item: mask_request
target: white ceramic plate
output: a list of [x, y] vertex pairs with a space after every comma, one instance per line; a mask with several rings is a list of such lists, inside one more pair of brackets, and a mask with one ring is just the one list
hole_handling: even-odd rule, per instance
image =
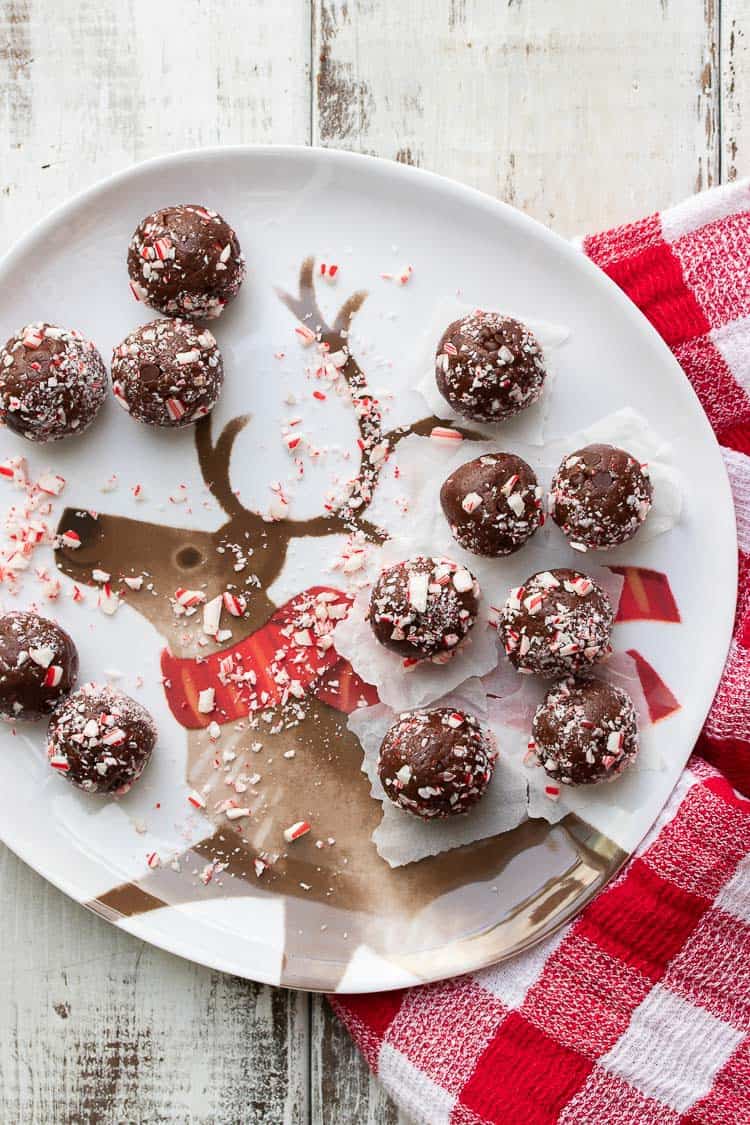
[[[355, 289], [370, 293], [353, 323], [352, 348], [386, 409], [389, 428], [421, 417], [410, 358], [437, 302], [460, 291], [466, 301], [568, 326], [571, 338], [560, 352], [551, 426], [557, 434], [572, 432], [621, 407], [634, 406], [668, 442], [686, 487], [684, 518], [670, 533], [629, 549], [626, 562], [668, 574], [682, 623], [635, 622], [619, 627], [618, 648], [636, 645], [683, 705], [654, 729], [664, 763], [625, 850], [574, 816], [553, 828], [540, 820], [445, 860], [439, 887], [423, 863], [389, 873], [368, 840], [374, 816], [355, 747], [342, 736], [337, 752], [316, 743], [315, 725], [277, 742], [267, 738], [257, 760], [269, 816], [247, 829], [242, 861], [203, 884], [199, 876], [211, 858], [211, 824], [187, 805], [186, 755], [211, 754], [204, 731], [188, 733], [169, 713], [158, 666], [164, 644], [180, 648], [180, 628], [164, 608], [177, 585], [208, 584], [209, 597], [223, 588], [229, 572], [215, 551], [224, 518], [202, 482], [192, 432], [163, 433], [138, 425], [109, 400], [95, 426], [81, 439], [39, 449], [3, 432], [1, 457], [25, 454], [34, 472], [51, 468], [69, 481], [58, 508], [96, 509], [102, 542], [85, 548], [76, 564], [89, 574], [97, 551], [115, 575], [132, 567], [154, 573], [159, 595], [134, 597], [111, 619], [98, 612], [91, 589], [83, 606], [70, 600], [70, 577], [52, 609], [78, 640], [84, 680], [118, 670], [121, 685], [150, 707], [160, 727], [159, 751], [139, 787], [117, 804], [76, 793], [45, 764], [41, 728], [3, 729], [0, 774], [4, 803], [0, 834], [9, 847], [66, 893], [144, 939], [197, 961], [254, 979], [316, 989], [375, 990], [467, 971], [509, 955], [562, 924], [611, 876], [663, 806], [694, 743], [715, 691], [730, 637], [736, 585], [736, 547], [730, 494], [718, 447], [691, 388], [666, 346], [620, 291], [576, 250], [521, 213], [467, 188], [402, 165], [331, 151], [285, 148], [228, 148], [180, 154], [142, 164], [68, 201], [21, 240], [2, 262], [2, 332], [6, 337], [30, 319], [43, 319], [79, 329], [95, 341], [106, 358], [125, 333], [154, 314], [132, 301], [124, 258], [129, 237], [142, 215], [166, 203], [192, 201], [214, 206], [235, 226], [248, 259], [249, 275], [238, 300], [213, 327], [224, 354], [227, 376], [213, 431], [240, 414], [253, 414], [234, 446], [230, 479], [247, 509], [267, 509], [272, 479], [287, 480], [291, 460], [280, 439], [282, 421], [296, 412], [307, 435], [330, 450], [293, 490], [292, 517], [303, 520], [318, 513], [332, 476], [351, 472], [341, 450], [356, 463], [356, 430], [345, 400], [313, 401], [293, 317], [274, 288], [295, 291], [301, 264], [307, 256], [341, 266], [336, 286], [317, 285], [320, 305], [329, 317]], [[326, 568], [343, 538], [293, 539], [268, 595], [276, 606], [311, 585], [339, 583]], [[260, 847], [292, 856], [259, 880], [247, 862]], [[279, 837], [284, 818], [313, 820], [314, 831], [289, 849]], [[248, 517], [259, 569], [277, 528]], [[225, 724], [217, 751], [251, 738]], [[40, 587], [29, 577], [20, 601], [39, 601]], [[414, 266], [407, 286], [383, 278]], [[145, 858], [156, 851], [163, 867], [150, 872]], [[129, 490], [138, 482], [147, 499], [137, 503]], [[331, 836], [338, 844], [316, 849], [314, 840]], [[114, 492], [100, 489], [114, 473], [119, 481]], [[292, 389], [300, 402], [294, 408], [283, 401]], [[168, 863], [182, 851], [179, 873]], [[294, 760], [281, 751], [296, 744]]]

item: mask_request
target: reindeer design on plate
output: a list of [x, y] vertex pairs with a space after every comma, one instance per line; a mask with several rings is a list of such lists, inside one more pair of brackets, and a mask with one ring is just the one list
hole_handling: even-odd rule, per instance
[[[375, 695], [330, 648], [315, 663], [307, 652], [301, 658], [290, 639], [298, 615], [313, 613], [322, 590], [325, 604], [349, 604], [342, 592], [316, 586], [280, 608], [272, 603], [267, 591], [282, 569], [290, 542], [300, 538], [356, 533], [377, 544], [387, 536], [366, 517], [385, 458], [406, 433], [428, 435], [440, 420], [428, 417], [407, 428], [383, 432], [381, 412], [347, 343], [351, 321], [368, 294], [359, 291], [347, 299], [329, 326], [315, 299], [313, 259], [301, 266], [298, 295], [278, 294], [306, 331], [312, 329], [325, 349], [347, 356], [341, 369], [357, 420], [361, 453], [359, 469], [337, 509], [311, 519], [270, 522], [244, 506], [229, 484], [233, 445], [248, 417], [233, 418], [214, 441], [209, 416], [195, 426], [195, 444], [203, 479], [227, 518], [214, 532], [167, 527], [130, 518], [65, 509], [59, 529], [76, 529], [82, 544], [75, 552], [61, 545], [56, 555], [59, 568], [78, 583], [94, 584], [95, 568], [117, 574], [123, 557], [136, 559], [135, 571], [148, 573], [150, 590], [128, 595], [128, 603], [152, 623], [167, 643], [162, 665], [170, 708], [187, 735], [187, 776], [190, 786], [205, 797], [206, 838], [186, 851], [177, 871], [166, 865], [99, 897], [91, 907], [112, 917], [141, 913], [166, 905], [214, 896], [284, 894], [286, 907], [283, 984], [309, 983], [309, 962], [316, 959], [316, 986], [335, 987], [353, 950], [360, 942], [396, 960], [413, 940], [418, 918], [429, 928], [428, 946], [461, 938], [476, 906], [476, 893], [513, 857], [526, 853], [551, 830], [531, 821], [513, 832], [392, 871], [378, 856], [370, 838], [380, 819], [380, 805], [370, 797], [359, 744], [346, 726], [346, 716], [362, 697], [373, 703]], [[204, 586], [209, 599], [239, 582], [235, 567], [237, 545], [253, 548], [252, 569], [259, 583], [246, 586], [246, 612], [234, 621], [229, 651], [214, 642], [200, 650], [169, 601], [178, 587]], [[269, 700], [262, 710], [280, 719], [250, 729], [248, 697], [259, 698], [258, 679], [273, 665], [280, 646], [286, 650], [281, 663], [299, 677], [292, 723], [280, 718], [289, 705], [288, 680], [266, 677]], [[216, 685], [217, 711], [203, 716], [195, 706], [200, 685]], [[601, 864], [587, 863], [567, 888], [573, 898], [586, 882], [602, 878]], [[310, 820], [313, 831], [290, 845], [284, 841], [284, 829], [299, 820]], [[228, 658], [252, 677], [222, 684], [221, 670]], [[226, 816], [228, 798], [239, 804], [237, 782], [250, 815], [233, 821]], [[220, 870], [222, 875], [202, 886], [193, 871], [206, 868]], [[211, 719], [223, 724], [220, 745], [212, 743], [207, 727]], [[442, 912], [429, 907], [450, 894], [453, 907]], [[536, 924], [543, 925], [549, 912], [538, 903]], [[331, 966], [328, 979], [320, 979], [323, 960]], [[232, 766], [223, 767], [227, 750]]]

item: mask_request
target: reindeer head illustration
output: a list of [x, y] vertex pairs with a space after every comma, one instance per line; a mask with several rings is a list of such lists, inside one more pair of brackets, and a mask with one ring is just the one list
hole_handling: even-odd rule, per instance
[[[361, 747], [347, 727], [345, 714], [311, 694], [297, 706], [293, 723], [271, 721], [259, 727], [243, 720], [223, 726], [219, 751], [202, 723], [188, 729], [187, 779], [206, 798], [205, 816], [213, 823], [213, 833], [193, 850], [197, 857], [220, 862], [234, 879], [226, 894], [259, 893], [271, 888], [288, 895], [288, 949], [297, 942], [302, 917], [309, 921], [325, 902], [351, 915], [345, 928], [352, 937], [359, 928], [373, 945], [389, 944], [384, 919], [413, 914], [465, 880], [467, 853], [471, 853], [472, 879], [496, 872], [502, 851], [493, 840], [393, 871], [378, 857], [370, 837], [381, 817], [361, 768]], [[214, 441], [209, 416], [196, 425], [195, 444], [203, 479], [227, 519], [216, 531], [199, 531], [66, 508], [59, 530], [76, 529], [82, 544], [74, 551], [62, 545], [57, 552], [58, 568], [78, 583], [93, 584], [96, 569], [121, 577], [122, 558], [133, 559], [132, 572], [146, 574], [149, 588], [127, 596], [128, 603], [160, 632], [173, 656], [187, 659], [196, 656], [194, 635], [174, 613], [170, 599], [177, 587], [203, 586], [209, 599], [229, 588], [246, 596], [246, 614], [233, 622], [233, 644], [258, 634], [278, 612], [267, 591], [282, 569], [289, 544], [295, 539], [353, 532], [376, 544], [387, 536], [366, 517], [385, 460], [404, 433], [428, 434], [439, 419], [426, 418], [405, 429], [383, 432], [380, 409], [348, 344], [350, 322], [367, 297], [363, 291], [349, 296], [329, 326], [315, 297], [312, 258], [301, 266], [298, 295], [278, 295], [305, 328], [313, 331], [323, 348], [346, 357], [340, 367], [358, 424], [360, 466], [335, 510], [307, 519], [270, 522], [244, 506], [229, 482], [233, 444], [248, 418], [233, 418]], [[138, 884], [149, 888], [136, 910], [201, 895], [192, 878], [176, 886], [174, 873], [152, 872]], [[315, 829], [291, 848], [284, 844], [283, 828], [306, 818]], [[225, 815], [227, 798], [240, 792], [250, 815], [230, 822]], [[247, 576], [234, 570], [238, 551], [253, 550]], [[125, 913], [126, 894], [115, 891], [105, 898], [113, 910]], [[202, 658], [221, 651], [220, 643], [203, 639]], [[331, 928], [329, 941], [342, 943], [341, 932]]]

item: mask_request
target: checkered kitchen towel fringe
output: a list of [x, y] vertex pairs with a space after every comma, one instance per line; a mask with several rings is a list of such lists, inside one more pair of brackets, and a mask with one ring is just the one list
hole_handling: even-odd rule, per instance
[[722, 445], [736, 505], [740, 553], [739, 602], [734, 636], [726, 668], [696, 752], [657, 824], [624, 871], [571, 925], [545, 943], [503, 965], [441, 984], [373, 996], [331, 998], [334, 1006], [390, 1094], [415, 1121], [433, 1125], [550, 1125], [646, 1125], [651, 1122], [699, 1125], [750, 1125], [750, 338], [750, 180], [707, 192], [665, 212], [585, 240], [584, 251], [627, 293], [666, 340], [693, 385]]

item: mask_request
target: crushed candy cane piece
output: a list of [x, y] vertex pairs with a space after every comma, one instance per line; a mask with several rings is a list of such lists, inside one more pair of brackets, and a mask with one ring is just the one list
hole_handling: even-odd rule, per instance
[[37, 486], [39, 490], [49, 495], [55, 496], [59, 496], [63, 490], [66, 484], [66, 478], [56, 474], [48, 473], [42, 475], [37, 482]]
[[210, 637], [217, 637], [220, 626], [220, 622], [223, 600], [221, 595], [218, 595], [205, 604], [203, 612], [203, 632]]
[[311, 825], [305, 821], [299, 821], [286, 828], [283, 833], [284, 839], [288, 842], [292, 842], [309, 833], [311, 829]]
[[198, 695], [198, 705], [197, 703], [198, 712], [202, 714], [209, 714], [215, 709], [215, 689], [210, 687], [200, 691]]

